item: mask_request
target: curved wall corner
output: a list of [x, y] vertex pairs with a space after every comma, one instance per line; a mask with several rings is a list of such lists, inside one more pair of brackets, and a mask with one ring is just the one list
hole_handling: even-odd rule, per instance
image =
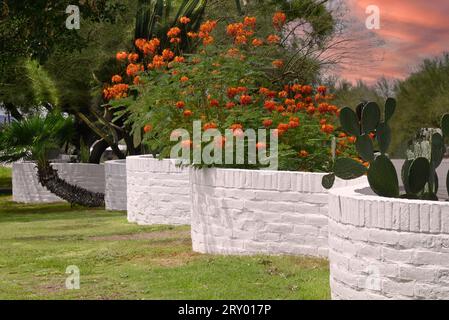
[[106, 179], [105, 204], [106, 210], [126, 211], [127, 207], [127, 193], [126, 164], [126, 160], [114, 160], [105, 162], [105, 181]]
[[[253, 254], [289, 254], [328, 257], [328, 191], [322, 187], [321, 181], [324, 174], [316, 173], [251, 170], [221, 169], [214, 168], [197, 170], [192, 169], [190, 180], [192, 192], [192, 236], [193, 250], [201, 253], [246, 255]], [[337, 181], [336, 186], [345, 186], [351, 183], [361, 184], [365, 178], [355, 181]]]
[[190, 200], [189, 169], [176, 166], [175, 160], [166, 159], [162, 160], [155, 159], [151, 156], [133, 156], [127, 158], [126, 162], [127, 180], [127, 201], [128, 221], [143, 225], [159, 224], [180, 225], [190, 225]]
[[331, 191], [329, 206], [329, 245], [330, 279], [332, 299], [449, 299], [449, 203], [385, 198], [374, 195], [370, 189], [365, 187], [349, 187]]

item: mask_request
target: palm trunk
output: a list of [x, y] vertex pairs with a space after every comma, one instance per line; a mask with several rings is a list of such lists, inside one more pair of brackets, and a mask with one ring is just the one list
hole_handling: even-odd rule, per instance
[[41, 163], [39, 161], [37, 166], [38, 172], [38, 177], [40, 184], [54, 194], [70, 203], [71, 205], [75, 204], [87, 207], [102, 207], [105, 205], [104, 198], [104, 194], [92, 192], [83, 188], [70, 184], [60, 178], [57, 172], [48, 161]]

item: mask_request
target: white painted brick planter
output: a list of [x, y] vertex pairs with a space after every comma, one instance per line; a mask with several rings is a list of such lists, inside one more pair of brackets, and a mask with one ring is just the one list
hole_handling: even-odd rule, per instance
[[105, 200], [105, 204], [106, 210], [116, 210], [125, 211], [127, 208], [127, 199], [126, 160], [114, 160], [105, 162], [105, 175], [106, 183]]
[[437, 202], [384, 198], [374, 195], [369, 188], [362, 186], [331, 190], [329, 202], [329, 249], [331, 293], [333, 299], [449, 299], [449, 202]]
[[[222, 169], [191, 169], [190, 178], [192, 197], [192, 236], [193, 250], [201, 253], [224, 254], [294, 254], [327, 257], [328, 251], [328, 192], [320, 185], [324, 174], [314, 173], [248, 170]], [[337, 186], [345, 186], [349, 183], [361, 184], [365, 178], [356, 181], [345, 182], [341, 180], [336, 183]]]
[[[45, 203], [64, 201], [39, 184], [36, 165], [32, 162], [17, 162], [13, 164], [12, 182], [13, 186], [13, 201], [21, 203]], [[67, 163], [53, 163], [52, 167], [56, 169], [60, 177], [70, 183], [84, 188], [91, 191], [105, 193], [105, 174], [103, 165], [93, 164]]]
[[189, 169], [177, 167], [174, 160], [167, 159], [163, 160], [154, 159], [150, 156], [135, 156], [127, 158], [126, 164], [127, 176], [127, 199], [128, 221], [144, 225], [157, 224], [162, 224], [179, 225], [190, 224], [190, 202]]

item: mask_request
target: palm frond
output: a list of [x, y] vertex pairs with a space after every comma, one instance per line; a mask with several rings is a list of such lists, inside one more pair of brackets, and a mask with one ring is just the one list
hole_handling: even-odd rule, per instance
[[18, 121], [16, 121], [5, 127], [0, 134], [0, 161], [5, 162], [13, 162], [23, 158], [30, 158], [34, 159], [45, 160], [47, 155], [51, 150], [59, 148], [66, 143], [70, 141], [74, 134], [73, 118], [69, 117], [63, 117], [60, 113], [51, 113], [44, 117], [38, 115]]
[[[182, 0], [182, 1], [174, 15], [172, 15], [172, 9], [174, 8], [172, 0], [140, 0], [136, 17], [135, 35], [135, 39], [140, 38], [149, 39], [156, 37], [160, 39], [164, 47], [169, 44], [169, 40], [167, 37], [167, 31], [171, 28], [179, 24], [179, 18], [183, 16], [188, 16], [191, 20], [189, 27], [189, 31], [196, 32], [199, 28], [204, 15], [207, 2], [207, 0]], [[182, 44], [186, 48], [182, 48], [182, 52], [188, 49], [189, 41], [183, 41]]]

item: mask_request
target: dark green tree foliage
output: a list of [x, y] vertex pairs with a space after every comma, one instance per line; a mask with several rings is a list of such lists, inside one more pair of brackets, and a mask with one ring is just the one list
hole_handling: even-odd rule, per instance
[[[73, 61], [70, 57], [79, 57], [82, 50], [88, 47], [98, 46], [98, 42], [92, 43], [92, 34], [96, 35], [94, 26], [109, 24], [116, 21], [123, 11], [124, 5], [117, 0], [74, 1], [70, 2], [51, 0], [32, 0], [14, 1], [5, 0], [0, 3], [1, 12], [0, 29], [0, 41], [2, 48], [0, 55], [0, 103], [13, 114], [14, 118], [21, 118], [21, 114], [30, 112], [38, 106], [53, 106], [57, 103], [65, 104], [64, 95], [71, 95], [77, 98], [73, 105], [78, 107], [83, 105], [80, 101], [86, 102], [91, 86], [93, 70], [85, 68], [86, 64], [92, 65], [92, 61], [98, 61], [97, 55], [87, 63], [87, 59], [92, 57], [85, 57], [84, 61]], [[80, 10], [81, 24], [81, 30], [70, 30], [66, 28], [66, 8], [69, 4], [78, 5]], [[76, 72], [63, 72], [72, 62]], [[58, 73], [52, 72], [51, 64], [53, 64], [60, 57], [59, 65], [54, 68]], [[74, 90], [74, 82], [83, 87], [84, 91]], [[70, 84], [68, 88], [60, 82]], [[71, 81], [63, 81], [69, 77]]]
[[123, 9], [123, 5], [118, 1], [107, 0], [75, 1], [70, 2], [55, 0], [3, 0], [1, 4], [1, 26], [0, 41], [4, 46], [1, 51], [0, 60], [2, 63], [19, 56], [32, 58], [42, 62], [51, 54], [56, 46], [71, 51], [84, 47], [87, 43], [88, 39], [81, 36], [79, 32], [75, 30], [67, 30], [65, 22], [68, 16], [65, 12], [69, 4], [78, 6], [83, 21], [94, 21], [98, 22], [107, 20], [109, 21], [114, 20], [118, 11]]
[[399, 83], [396, 94], [398, 105], [402, 112], [396, 115], [392, 124], [392, 129], [394, 133], [392, 144], [392, 148], [398, 156], [403, 157], [408, 143], [410, 140], [420, 128], [432, 128], [439, 127], [441, 114], [448, 112], [449, 100], [449, 54], [445, 54], [437, 58], [425, 60], [421, 65], [416, 72], [412, 73], [408, 78]]

